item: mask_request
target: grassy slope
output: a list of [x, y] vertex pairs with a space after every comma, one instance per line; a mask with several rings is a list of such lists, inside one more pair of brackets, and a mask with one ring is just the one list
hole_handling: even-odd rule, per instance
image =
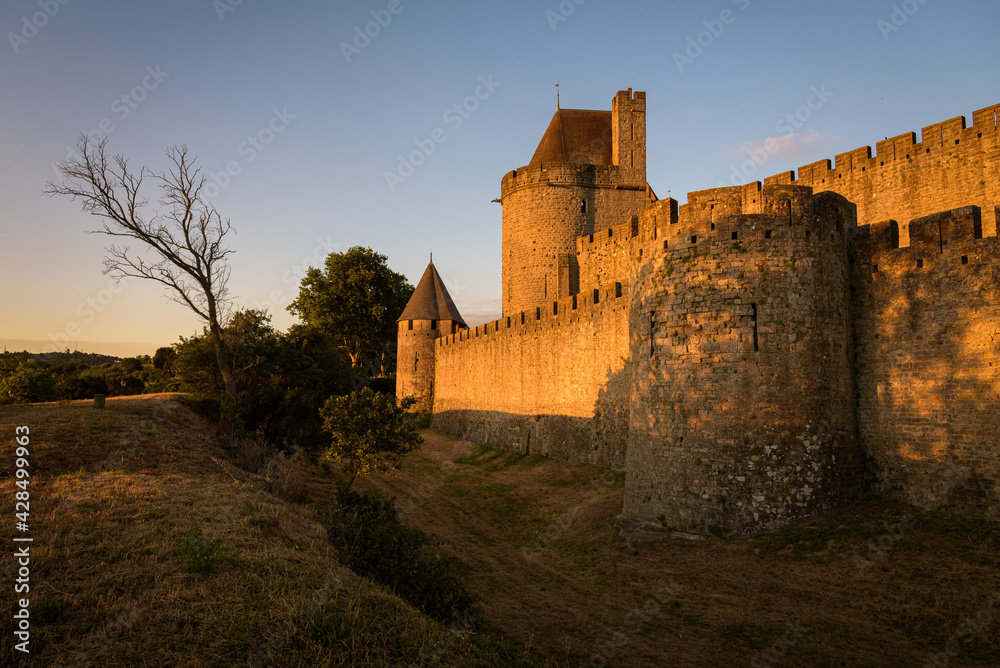
[[[407, 458], [398, 477], [365, 479], [357, 486], [396, 495], [409, 523], [443, 537], [446, 551], [464, 562], [469, 589], [483, 598], [482, 617], [503, 640], [540, 652], [552, 666], [579, 666], [581, 659], [618, 666], [725, 666], [768, 665], [803, 666], [920, 666], [954, 640], [952, 666], [1000, 666], [1000, 555], [1000, 525], [871, 500], [835, 517], [775, 535], [728, 541], [672, 537], [627, 547], [613, 524], [622, 504], [622, 478], [596, 468], [488, 449], [426, 432], [423, 450]], [[973, 619], [979, 629], [955, 635], [964, 619]], [[661, 581], [674, 586], [660, 593]]]
[[[0, 576], [0, 618], [10, 620], [14, 611], [12, 546], [14, 431], [19, 424], [31, 427], [31, 537], [32, 665], [177, 666], [279, 665], [284, 666], [419, 665], [421, 647], [429, 641], [440, 665], [485, 666], [515, 664], [512, 651], [479, 635], [452, 633], [448, 626], [431, 621], [394, 596], [340, 566], [308, 508], [283, 501], [259, 489], [244, 472], [232, 465], [210, 437], [209, 426], [170, 396], [110, 399], [106, 411], [95, 410], [88, 402], [0, 408], [0, 509], [6, 526]], [[210, 574], [191, 573], [185, 568], [183, 536], [199, 527], [208, 538], [222, 538], [222, 552]], [[23, 657], [14, 652], [9, 620], [0, 636], [0, 664]]]

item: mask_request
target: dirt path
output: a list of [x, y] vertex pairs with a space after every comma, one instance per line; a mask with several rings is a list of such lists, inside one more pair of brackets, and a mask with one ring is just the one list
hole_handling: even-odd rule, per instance
[[[998, 617], [961, 637], [952, 665], [991, 666], [1000, 664], [995, 630], [1000, 627], [1000, 563], [993, 561], [1000, 546], [1000, 527], [933, 515], [917, 515], [912, 527], [907, 510], [877, 501], [816, 525], [774, 536], [728, 541], [673, 536], [628, 546], [613, 524], [622, 505], [623, 476], [603, 469], [484, 448], [425, 430], [423, 449], [407, 458], [396, 478], [376, 477], [359, 482], [358, 490], [394, 495], [405, 521], [441, 538], [441, 551], [462, 561], [467, 587], [481, 598], [480, 617], [502, 639], [534, 650], [553, 666], [712, 666], [716, 665], [921, 666], [954, 639], [955, 627], [966, 617]], [[888, 548], [869, 554], [868, 542]]]

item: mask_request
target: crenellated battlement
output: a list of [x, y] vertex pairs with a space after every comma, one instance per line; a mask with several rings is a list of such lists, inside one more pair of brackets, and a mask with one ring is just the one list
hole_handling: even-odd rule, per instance
[[976, 206], [968, 206], [926, 216], [909, 222], [909, 246], [900, 246], [898, 222], [893, 220], [883, 221], [870, 225], [866, 233], [874, 272], [893, 266], [900, 269], [923, 269], [932, 270], [942, 262], [946, 265], [957, 263], [965, 265], [982, 262], [1000, 265], [1000, 257], [996, 257], [997, 238], [984, 238], [981, 210]]
[[[792, 184], [813, 186], [824, 183], [824, 179], [841, 179], [852, 173], [866, 173], [895, 161], [924, 159], [923, 156], [939, 156], [940, 152], [952, 150], [957, 146], [963, 146], [978, 140], [996, 141], [1000, 119], [1000, 103], [973, 112], [973, 125], [967, 128], [965, 116], [960, 116], [924, 127], [921, 132], [921, 141], [917, 141], [915, 132], [908, 132], [876, 142], [876, 155], [872, 155], [872, 146], [864, 146], [835, 156], [834, 160], [826, 159], [803, 165], [798, 170], [798, 179], [794, 171], [784, 172], [765, 178], [764, 185]], [[974, 150], [979, 150], [978, 146], [973, 145]]]
[[614, 310], [627, 311], [628, 283], [615, 282], [582, 293], [543, 304], [490, 322], [439, 338], [436, 343], [438, 347], [468, 344], [500, 337], [542, 333], [556, 327], [571, 326], [576, 323], [589, 320]]
[[563, 163], [544, 163], [522, 167], [507, 173], [501, 180], [501, 199], [520, 189], [535, 186], [579, 186], [601, 188], [646, 190], [646, 184], [622, 184], [621, 169], [617, 166], [602, 166], [587, 164]]

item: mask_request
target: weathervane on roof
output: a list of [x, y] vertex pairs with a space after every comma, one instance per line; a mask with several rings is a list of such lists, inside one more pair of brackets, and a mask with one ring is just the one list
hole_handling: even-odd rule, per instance
[[559, 89], [560, 85], [558, 81], [557, 82], [556, 86], [557, 92], [557, 112], [560, 108], [560, 93]]

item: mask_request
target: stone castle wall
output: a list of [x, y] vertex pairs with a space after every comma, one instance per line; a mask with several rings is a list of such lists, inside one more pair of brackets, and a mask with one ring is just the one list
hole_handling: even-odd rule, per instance
[[882, 491], [895, 491], [914, 504], [929, 506], [948, 504], [980, 516], [1000, 518], [1000, 267], [1000, 239], [982, 238], [984, 217], [978, 207], [967, 207], [910, 221], [910, 246], [899, 248], [899, 223], [890, 220], [859, 229], [855, 247], [854, 284], [860, 430]]
[[858, 207], [858, 220], [861, 225], [892, 219], [904, 222], [900, 231], [902, 246], [908, 245], [908, 231], [905, 223], [915, 218], [970, 205], [979, 206], [983, 212], [983, 222], [989, 236], [996, 228], [995, 208], [1000, 201], [1000, 134], [998, 130], [999, 104], [973, 112], [973, 127], [966, 127], [966, 117], [958, 117], [923, 128], [920, 143], [912, 131], [877, 143], [874, 157], [870, 145], [837, 155], [833, 164], [828, 158], [799, 168], [797, 181], [792, 171], [766, 178], [764, 184], [790, 184], [811, 186], [817, 192], [832, 190], [844, 196]]
[[526, 453], [538, 453], [572, 461], [589, 462], [623, 471], [631, 375], [625, 370], [628, 353], [628, 285], [612, 285], [545, 304], [439, 340], [436, 349], [434, 416], [434, 428], [458, 437]]
[[[972, 128], [961, 117], [924, 128], [920, 143], [913, 132], [879, 142], [874, 158], [868, 146], [811, 165], [752, 184], [689, 193], [687, 205], [668, 199], [649, 204], [642, 186], [623, 187], [620, 168], [550, 164], [516, 170], [503, 178], [503, 319], [434, 342], [435, 366], [416, 382], [433, 386], [434, 427], [485, 444], [626, 470], [625, 517], [706, 534], [739, 535], [776, 528], [851, 501], [864, 493], [866, 482], [925, 506], [956, 505], [978, 515], [1000, 518], [1000, 238], [1000, 135], [996, 105], [974, 113]], [[401, 359], [417, 359], [426, 341], [406, 343], [401, 332]]]

